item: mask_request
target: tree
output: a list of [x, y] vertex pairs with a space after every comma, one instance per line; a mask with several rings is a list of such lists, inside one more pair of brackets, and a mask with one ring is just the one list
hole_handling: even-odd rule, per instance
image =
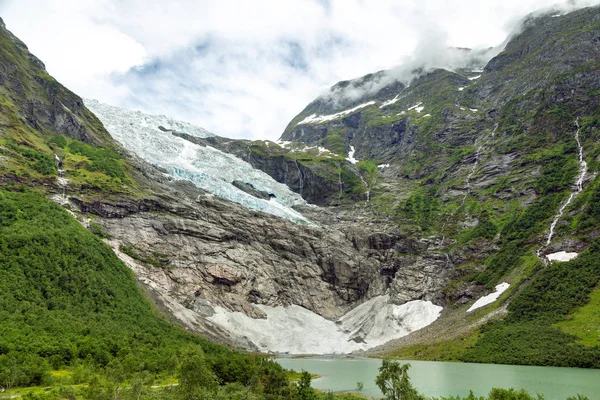
[[297, 389], [298, 396], [297, 398], [301, 400], [312, 400], [316, 399], [315, 393], [311, 386], [311, 380], [312, 378], [309, 372], [303, 370], [300, 380], [298, 384], [298, 391]]
[[363, 391], [364, 387], [364, 386], [363, 382], [357, 382], [356, 389], [356, 391], [360, 393], [361, 392]]
[[410, 368], [410, 364], [401, 364], [395, 361], [383, 360], [380, 368], [379, 369], [379, 374], [376, 378], [376, 384], [384, 395], [386, 400], [425, 400], [425, 397], [418, 393], [418, 392], [412, 385], [408, 373], [408, 369]]
[[206, 399], [211, 398], [210, 394], [218, 385], [217, 377], [207, 364], [202, 349], [199, 347], [190, 349], [184, 357], [178, 374], [179, 384], [177, 390], [182, 400], [189, 400]]
[[27, 381], [27, 377], [20, 367], [19, 364], [14, 356], [0, 355], [0, 387], [3, 387], [7, 389], [17, 386]]

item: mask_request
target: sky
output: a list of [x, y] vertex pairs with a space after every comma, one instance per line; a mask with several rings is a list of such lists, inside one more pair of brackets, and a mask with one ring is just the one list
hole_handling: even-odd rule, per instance
[[[216, 134], [230, 137], [277, 140], [288, 122], [311, 101], [336, 82], [404, 64], [418, 56], [430, 59], [447, 47], [487, 48], [500, 45], [518, 25], [518, 21], [528, 13], [558, 3], [564, 6], [574, 1], [521, 0], [167, 0], [0, 0], [0, 14], [9, 29], [29, 46], [30, 51], [44, 62], [49, 73], [77, 94], [109, 104], [167, 116], [196, 124]], [[600, 0], [578, 0], [577, 5], [598, 4]]]

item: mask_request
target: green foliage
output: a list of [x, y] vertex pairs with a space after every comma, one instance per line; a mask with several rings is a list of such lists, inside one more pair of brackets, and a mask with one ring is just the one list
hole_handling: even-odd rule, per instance
[[49, 373], [49, 367], [47, 361], [35, 354], [26, 354], [14, 352], [10, 352], [6, 354], [0, 354], [0, 387], [4, 387], [7, 389], [18, 386], [38, 386], [50, 384], [52, 379]]
[[554, 262], [547, 266], [538, 277], [522, 290], [519, 296], [512, 301], [509, 307], [511, 312], [510, 321], [518, 322], [537, 319], [542, 319], [552, 322], [556, 322], [567, 315], [573, 310], [589, 301], [589, 294], [596, 286], [600, 280], [600, 244], [595, 243], [575, 259], [567, 263]]
[[334, 130], [330, 130], [325, 138], [321, 139], [321, 145], [334, 153], [340, 155], [344, 155], [346, 152], [346, 145], [345, 141], [341, 135], [344, 131]]
[[426, 230], [430, 229], [437, 219], [440, 211], [440, 202], [431, 191], [423, 193], [419, 191], [414, 193], [401, 204], [395, 211], [397, 215], [412, 220], [423, 229]]
[[[558, 150], [546, 155], [540, 161], [542, 165], [542, 173], [535, 186], [538, 191], [542, 194], [546, 194], [556, 192], [567, 189], [573, 184], [577, 169], [576, 157], [574, 152], [566, 153], [563, 145], [559, 146]], [[572, 147], [568, 150], [575, 150]]]
[[154, 259], [149, 257], [144, 257], [137, 253], [133, 248], [129, 246], [125, 246], [121, 245], [119, 248], [120, 251], [128, 255], [134, 259], [153, 266], [159, 268], [164, 267], [167, 261], [163, 262]]
[[591, 231], [598, 228], [598, 221], [600, 221], [600, 180], [594, 185], [585, 210], [579, 217], [576, 223], [576, 231], [582, 233]]
[[56, 175], [57, 171], [55, 159], [48, 154], [46, 154], [29, 147], [17, 145], [13, 143], [9, 143], [9, 147], [25, 159], [30, 168], [43, 175]]
[[298, 381], [297, 393], [296, 398], [300, 400], [316, 400], [316, 395], [314, 389], [312, 389], [311, 384], [311, 378], [312, 380], [311, 374], [306, 371], [302, 371], [302, 373], [299, 383]]
[[111, 239], [111, 236], [102, 230], [102, 228], [98, 224], [91, 222], [90, 221], [89, 228], [88, 226], [89, 231], [100, 238]]
[[600, 287], [598, 287], [590, 294], [590, 301], [583, 306], [578, 308], [575, 312], [569, 315], [567, 319], [553, 325], [559, 328], [565, 333], [579, 337], [577, 343], [587, 346], [596, 346], [600, 345]]
[[48, 141], [48, 143], [53, 144], [62, 149], [64, 149], [67, 145], [68, 143], [66, 138], [62, 135], [58, 135], [51, 137]]
[[532, 236], [546, 229], [547, 225], [546, 221], [554, 215], [561, 202], [566, 197], [564, 193], [549, 194], [541, 197], [532, 204], [520, 214], [517, 215], [505, 225], [501, 232], [506, 243], [514, 243], [519, 246]]
[[199, 348], [191, 348], [184, 356], [183, 361], [180, 367], [178, 375], [179, 383], [177, 390], [178, 398], [182, 400], [211, 399], [214, 391], [218, 385], [217, 377], [207, 364], [203, 351]]
[[198, 362], [196, 358], [182, 356], [192, 348], [198, 355], [204, 349], [206, 366], [220, 383], [240, 382], [256, 391], [259, 386], [269, 393], [278, 393], [289, 387], [282, 367], [272, 361], [235, 352], [184, 331], [157, 316], [148, 300], [142, 295], [131, 272], [100, 239], [84, 228], [64, 210], [37, 193], [28, 191], [17, 193], [0, 190], [0, 321], [0, 386], [46, 385], [50, 368], [72, 368], [72, 382], [90, 382], [87, 398], [101, 398], [125, 381], [145, 372], [155, 376], [173, 376], [180, 359]]
[[492, 222], [488, 220], [480, 220], [476, 226], [472, 229], [468, 231], [462, 236], [461, 241], [466, 242], [479, 238], [490, 240], [494, 238], [498, 232], [498, 227]]
[[600, 283], [600, 244], [596, 243], [572, 261], [561, 263], [553, 263], [541, 270], [538, 276], [513, 299], [509, 306], [510, 314], [506, 319], [488, 324], [482, 329], [480, 338], [474, 346], [466, 351], [461, 358], [464, 361], [514, 364], [563, 366], [595, 368], [600, 368], [600, 346], [586, 347], [576, 343], [577, 337], [567, 334], [551, 325], [563, 319], [577, 308], [589, 301], [588, 294]]
[[408, 372], [410, 364], [401, 364], [398, 362], [387, 360], [382, 360], [382, 364], [379, 369], [379, 373], [376, 378], [376, 383], [383, 394], [386, 400], [426, 400], [411, 384]]
[[87, 169], [91, 171], [100, 171], [111, 177], [123, 179], [125, 178], [125, 173], [120, 161], [120, 157], [115, 151], [102, 147], [95, 147], [79, 141], [73, 140], [68, 146], [70, 153], [81, 155], [86, 157], [91, 161], [91, 165], [87, 166]]

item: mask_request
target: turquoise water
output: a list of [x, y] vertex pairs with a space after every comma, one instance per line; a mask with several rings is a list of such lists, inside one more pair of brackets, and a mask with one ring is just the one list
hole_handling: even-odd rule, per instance
[[[543, 394], [547, 400], [564, 400], [569, 396], [577, 394], [585, 395], [591, 400], [600, 400], [600, 370], [567, 368], [519, 366], [487, 364], [479, 364], [415, 361], [408, 361], [412, 366], [409, 371], [412, 383], [423, 395], [431, 396], [468, 395], [470, 389], [479, 396], [487, 395], [492, 388], [523, 388], [533, 394], [538, 393]], [[335, 391], [355, 391], [358, 382], [362, 382], [364, 386], [363, 393], [374, 396], [382, 395], [374, 383], [381, 361], [376, 359], [348, 358], [278, 358], [277, 360], [284, 368], [298, 371], [305, 370], [323, 377], [313, 381], [313, 388]]]

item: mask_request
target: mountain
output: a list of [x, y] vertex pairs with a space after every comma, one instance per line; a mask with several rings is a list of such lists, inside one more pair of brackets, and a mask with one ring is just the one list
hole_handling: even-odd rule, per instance
[[215, 136], [201, 139], [186, 137], [195, 143], [213, 146], [250, 162], [310, 201], [335, 211], [336, 219], [326, 222], [345, 230], [359, 225], [371, 231], [395, 231], [421, 246], [410, 256], [397, 247], [388, 249], [386, 258], [396, 260], [380, 274], [406, 290], [418, 281], [407, 277], [406, 266], [415, 255], [421, 256], [418, 269], [430, 270], [435, 259], [434, 275], [444, 288], [433, 301], [445, 307], [439, 319], [433, 324], [371, 353], [423, 358], [550, 365], [594, 365], [598, 353], [597, 317], [582, 323], [597, 312], [598, 270], [595, 261], [598, 222], [595, 202], [598, 197], [598, 66], [599, 8], [593, 7], [567, 13], [551, 11], [527, 17], [503, 50], [481, 65], [468, 58], [454, 70], [416, 68], [403, 75], [396, 70], [382, 71], [335, 85], [292, 119], [279, 141], [235, 141]]
[[[243, 392], [245, 396], [259, 392], [275, 396], [290, 394], [289, 384], [282, 368], [274, 362], [230, 349], [193, 334], [168, 321], [169, 317], [154, 306], [132, 272], [103, 241], [107, 236], [89, 215], [75, 214], [75, 204], [126, 201], [132, 212], [159, 207], [159, 199], [165, 203], [176, 190], [157, 170], [130, 155], [112, 139], [100, 122], [85, 106], [82, 100], [48, 75], [40, 61], [27, 51], [27, 47], [10, 33], [0, 19], [0, 343], [0, 388], [2, 392], [19, 387], [39, 386], [27, 390], [27, 396], [48, 398], [117, 398], [121, 396], [145, 397], [151, 395], [174, 397], [172, 391], [150, 390], [153, 381], [171, 379], [188, 365], [202, 373], [204, 381], [192, 388], [181, 378], [179, 391], [195, 390], [209, 396], [225, 396], [215, 384], [229, 385], [227, 393]], [[17, 394], [2, 394], [11, 398], [23, 395], [17, 388]]]
[[[48, 76], [53, 85], [62, 89], [47, 96], [37, 85], [37, 76], [46, 74], [41, 64], [7, 31], [2, 29], [5, 50], [2, 65], [17, 72], [14, 85], [3, 87], [6, 111], [2, 114], [14, 122], [2, 129], [1, 187], [14, 191], [30, 188], [42, 193], [65, 208], [86, 227], [102, 239], [135, 274], [139, 283], [168, 318], [192, 331], [221, 342], [252, 350], [300, 352], [343, 352], [371, 347], [419, 328], [438, 318], [446, 258], [417, 256], [416, 252], [425, 245], [409, 239], [395, 229], [369, 230], [360, 226], [338, 227], [325, 222], [336, 218], [333, 212], [304, 205], [302, 198], [246, 162], [211, 147], [198, 145], [192, 140], [211, 139], [211, 134], [197, 127], [158, 116], [149, 116], [88, 101], [87, 105], [98, 114], [104, 125], [86, 108], [86, 103]], [[73, 118], [87, 134], [50, 124], [46, 130], [36, 128], [45, 122], [40, 114], [28, 114], [27, 103], [62, 104], [78, 103], [80, 114]], [[298, 310], [314, 321], [296, 336], [300, 343], [273, 348], [284, 328], [298, 322]], [[388, 254], [397, 248], [409, 254], [405, 278], [391, 279], [394, 260]], [[279, 319], [269, 328], [267, 341], [239, 327], [271, 322], [277, 315]], [[317, 326], [321, 335], [333, 335], [339, 339], [322, 348], [316, 343], [301, 343], [312, 337]], [[401, 279], [416, 279], [415, 284], [401, 285]], [[375, 307], [381, 310], [380, 316], [368, 314]], [[17, 87], [34, 89], [13, 94]], [[423, 262], [431, 266], [427, 271], [422, 268]], [[333, 322], [344, 316], [339, 325]]]
[[2, 79], [13, 79], [3, 86], [0, 184], [13, 192], [31, 187], [64, 207], [102, 240], [131, 271], [153, 302], [171, 320], [193, 332], [243, 349], [297, 353], [344, 353], [361, 350], [401, 357], [523, 364], [598, 367], [600, 349], [596, 332], [600, 273], [598, 242], [599, 94], [600, 9], [596, 7], [560, 14], [553, 12], [530, 17], [502, 51], [485, 63], [478, 56], [454, 69], [411, 68], [408, 75], [386, 70], [340, 83], [314, 101], [292, 120], [278, 142], [223, 139], [191, 125], [80, 99], [47, 76], [56, 90], [48, 93], [38, 78], [46, 73], [22, 43], [2, 27]]
[[[447, 308], [436, 323], [380, 351], [398, 356], [508, 363], [591, 366], [598, 354], [597, 317], [581, 326], [583, 320], [597, 309], [599, 270], [596, 260], [598, 223], [595, 201], [598, 195], [598, 122], [600, 9], [596, 6], [564, 14], [552, 11], [525, 19], [520, 32], [481, 69], [421, 70], [408, 82], [394, 81], [394, 71], [384, 71], [333, 86], [329, 91], [312, 102], [290, 122], [280, 139], [313, 147], [336, 142], [336, 153], [377, 167], [358, 169], [365, 182], [364, 212], [402, 227], [402, 232], [415, 239], [435, 237], [436, 247], [427, 250], [450, 256], [452, 271], [444, 291]], [[507, 291], [496, 293], [501, 299], [480, 311], [469, 311], [473, 299], [497, 287]], [[496, 321], [476, 328], [489, 317]]]

